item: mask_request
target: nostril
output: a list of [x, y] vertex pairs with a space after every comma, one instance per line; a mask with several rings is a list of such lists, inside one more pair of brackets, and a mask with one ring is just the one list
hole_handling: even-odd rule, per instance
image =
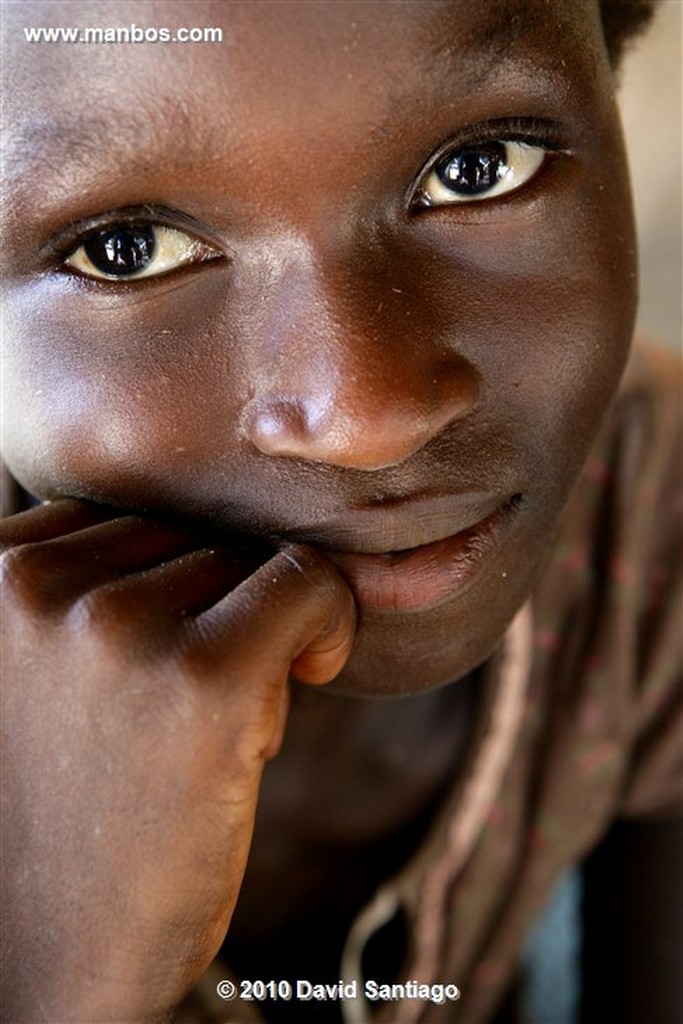
[[459, 365], [455, 373], [451, 362], [445, 367], [438, 365], [435, 372], [409, 373], [420, 368], [400, 364], [384, 377], [348, 373], [341, 379], [328, 383], [321, 373], [314, 378], [301, 367], [292, 381], [254, 394], [244, 405], [240, 421], [241, 436], [263, 454], [274, 457], [285, 457], [364, 470], [376, 470], [401, 463], [427, 444], [454, 420], [466, 415], [477, 403], [479, 374], [467, 364]]

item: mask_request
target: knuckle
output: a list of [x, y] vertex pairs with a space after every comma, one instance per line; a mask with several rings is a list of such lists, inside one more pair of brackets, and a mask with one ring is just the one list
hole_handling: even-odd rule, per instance
[[74, 603], [69, 613], [69, 622], [72, 628], [78, 632], [98, 633], [111, 631], [112, 619], [111, 607], [105, 591], [101, 590], [94, 590], [81, 595]]
[[107, 637], [121, 631], [123, 625], [109, 594], [105, 587], [95, 590], [87, 591], [75, 600], [69, 612], [69, 625], [75, 633], [88, 633], [95, 636]]
[[225, 675], [225, 659], [221, 657], [213, 645], [207, 641], [207, 630], [199, 624], [194, 624], [194, 628], [185, 634], [176, 637], [175, 641], [167, 652], [179, 675], [191, 683], [197, 684]]
[[46, 554], [45, 546], [40, 544], [26, 544], [9, 548], [0, 553], [0, 582], [4, 597], [12, 597], [20, 604], [31, 608], [41, 604], [46, 582], [50, 571], [50, 558]]
[[337, 596], [340, 586], [340, 577], [331, 562], [318, 550], [309, 546], [301, 544], [294, 544], [288, 546], [281, 551], [278, 556], [284, 564], [288, 564], [318, 592], [331, 599]]
[[292, 549], [288, 548], [283, 553], [310, 586], [306, 594], [306, 600], [311, 601], [326, 621], [323, 633], [348, 633], [354, 631], [356, 618], [356, 609], [351, 591], [335, 566], [319, 550], [298, 545]]
[[317, 549], [302, 543], [296, 543], [287, 546], [281, 550], [279, 555], [303, 575], [308, 577], [310, 575], [323, 576], [327, 575], [327, 563], [322, 555]]
[[162, 618], [131, 600], [131, 595], [126, 587], [114, 582], [83, 593], [73, 603], [69, 609], [67, 623], [73, 634], [88, 636], [132, 665], [149, 667], [154, 664], [168, 662], [171, 643]]

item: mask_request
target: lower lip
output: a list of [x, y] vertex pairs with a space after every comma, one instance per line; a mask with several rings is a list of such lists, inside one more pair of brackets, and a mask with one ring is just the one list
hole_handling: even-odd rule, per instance
[[382, 554], [352, 554], [341, 552], [325, 552], [339, 569], [351, 588], [360, 606], [368, 610], [399, 613], [426, 610], [451, 599], [469, 583], [499, 548], [513, 518], [515, 501], [513, 498], [479, 523], [453, 536], [409, 550]]

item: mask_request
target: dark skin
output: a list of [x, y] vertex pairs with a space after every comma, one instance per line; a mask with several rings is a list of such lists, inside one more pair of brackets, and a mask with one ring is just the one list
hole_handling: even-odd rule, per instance
[[[8, 140], [8, 233], [3, 256], [6, 285], [4, 459], [23, 487], [52, 503], [5, 523], [6, 715], [19, 742], [3, 744], [3, 777], [18, 780], [8, 795], [18, 817], [6, 840], [10, 1002], [37, 1019], [158, 1021], [171, 1012], [220, 947], [240, 891], [260, 793], [253, 859], [229, 941], [248, 964], [251, 949], [306, 924], [313, 905], [326, 905], [339, 931], [317, 938], [322, 970], [336, 971], [341, 934], [374, 885], [408, 853], [463, 750], [476, 703], [471, 672], [491, 655], [538, 575], [572, 485], [618, 384], [633, 326], [635, 250], [624, 159], [597, 2], [516, 2], [517, 34], [505, 6], [452, 2], [384, 6], [380, 27], [371, 4], [281, 5], [194, 4], [195, 22], [225, 27], [222, 46], [41, 47], [14, 42], [9, 50], [10, 120], [20, 134]], [[427, 207], [416, 202], [426, 169], [444, 146], [480, 140], [519, 140], [544, 156], [539, 169], [495, 199]], [[201, 243], [184, 266], [137, 280], [95, 280], [71, 261], [89, 231], [144, 217]], [[390, 554], [457, 535], [491, 515], [502, 516], [484, 553], [451, 582]], [[48, 4], [9, 8], [9, 25], [52, 23]], [[172, 4], [147, 4], [148, 24], [184, 23]], [[259, 897], [267, 883], [279, 895], [265, 918]], [[64, 4], [59, 17], [78, 25], [84, 6]], [[140, 20], [134, 5], [118, 4], [117, 22]], [[280, 745], [290, 705], [287, 739], [260, 786], [264, 767]], [[344, 871], [345, 913], [333, 904]], [[404, 604], [410, 590], [424, 594], [418, 608]], [[390, 704], [356, 698], [407, 696]], [[303, 686], [332, 681], [311, 697]]]

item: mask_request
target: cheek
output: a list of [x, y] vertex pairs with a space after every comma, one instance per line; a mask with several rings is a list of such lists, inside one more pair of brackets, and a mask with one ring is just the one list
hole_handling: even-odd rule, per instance
[[[555, 172], [536, 201], [507, 206], [499, 213], [460, 220], [456, 211], [429, 211], [383, 239], [378, 252], [368, 253], [357, 243], [345, 271], [356, 318], [364, 318], [389, 351], [392, 346], [456, 354], [476, 369], [481, 384], [477, 408], [457, 428], [459, 464], [494, 466], [504, 455], [529, 468], [558, 503], [574, 476], [613, 393], [628, 350], [634, 307], [634, 245], [627, 185], [614, 139], [594, 148], [609, 155], [594, 166]], [[11, 470], [24, 485], [43, 496], [71, 493], [144, 506], [149, 492], [171, 495], [209, 487], [202, 474], [222, 493], [249, 464], [236, 439], [236, 423], [248, 390], [249, 345], [253, 348], [254, 324], [224, 279], [207, 269], [124, 301], [47, 280], [18, 290], [8, 303], [4, 376], [6, 422], [4, 452]], [[242, 343], [234, 340], [235, 308], [242, 309]]]
[[[208, 306], [194, 295], [191, 307], [184, 295], [131, 304], [118, 302], [113, 315], [104, 302], [71, 292], [61, 284], [16, 292], [4, 310], [3, 397], [6, 424], [2, 454], [17, 479], [32, 492], [45, 497], [73, 494], [111, 502], [143, 504], [151, 484], [161, 492], [192, 476], [198, 452], [210, 446], [206, 438], [230, 438], [231, 395], [223, 380], [218, 403], [207, 375], [201, 340], [205, 335], [202, 313]], [[216, 414], [223, 418], [224, 431], [217, 430]]]
[[615, 392], [630, 347], [636, 306], [636, 250], [629, 191], [616, 138], [604, 144], [610, 158], [603, 162], [618, 171], [602, 178], [602, 160], [593, 167], [567, 166], [531, 204], [511, 205], [504, 215], [482, 212], [480, 222], [432, 210], [418, 222], [422, 257], [412, 263], [424, 268], [416, 287], [429, 314], [448, 326], [443, 340], [476, 366], [483, 380], [477, 422], [489, 424], [498, 435], [513, 438], [535, 456], [536, 470], [549, 473], [548, 480], [563, 478], [563, 488], [575, 476]]

